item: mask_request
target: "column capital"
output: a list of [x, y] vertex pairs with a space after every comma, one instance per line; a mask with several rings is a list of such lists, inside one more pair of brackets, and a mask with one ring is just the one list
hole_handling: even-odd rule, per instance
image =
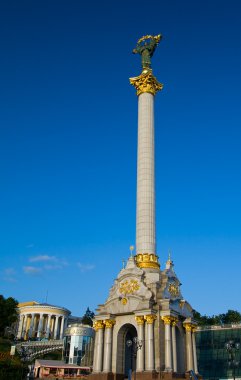
[[164, 324], [173, 325], [171, 326], [176, 326], [176, 325], [178, 322], [178, 318], [173, 316], [161, 316], [161, 320], [163, 320]]
[[147, 324], [153, 324], [154, 322], [157, 318], [157, 316], [152, 314], [148, 315], [145, 315], [144, 318], [146, 320]]
[[115, 325], [116, 321], [111, 319], [106, 319], [108, 320], [104, 320], [103, 323], [104, 324], [106, 328], [111, 328]]
[[94, 321], [93, 327], [95, 331], [97, 331], [101, 329], [104, 329], [104, 324], [102, 320], [97, 320], [99, 321]]
[[193, 325], [190, 323], [183, 323], [183, 326], [187, 332], [192, 332]]
[[144, 72], [140, 75], [138, 77], [134, 77], [130, 78], [130, 84], [134, 86], [136, 88], [137, 92], [137, 96], [144, 93], [149, 93], [153, 95], [154, 95], [163, 88], [163, 85], [157, 81], [156, 77], [153, 75], [151, 69], [150, 71]]
[[138, 325], [144, 325], [145, 321], [144, 316], [135, 316], [135, 319]]

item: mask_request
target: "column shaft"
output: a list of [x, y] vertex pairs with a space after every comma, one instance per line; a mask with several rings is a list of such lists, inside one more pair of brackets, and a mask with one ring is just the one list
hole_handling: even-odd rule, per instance
[[146, 365], [146, 369], [147, 371], [151, 371], [154, 370], [154, 338], [153, 323], [147, 323], [147, 331], [146, 350], [146, 360], [147, 358]]
[[140, 372], [144, 371], [144, 354], [145, 350], [144, 345], [144, 319], [142, 316], [143, 320], [139, 324], [137, 320], [138, 325], [137, 332], [138, 336], [137, 337], [139, 341], [142, 341], [142, 347], [137, 352], [137, 360], [136, 369], [139, 373]]
[[31, 314], [31, 320], [28, 336], [30, 338], [32, 338], [33, 330], [34, 326], [35, 314], [33, 314], [35, 313]]
[[196, 350], [196, 346], [195, 331], [192, 331], [192, 339], [193, 353], [193, 357], [194, 371], [197, 375], [198, 373], [197, 357]]
[[38, 338], [41, 337], [43, 322], [43, 314], [41, 313], [39, 317], [39, 321], [37, 335]]
[[172, 350], [173, 366], [173, 371], [176, 372], [177, 372], [177, 357], [176, 340], [176, 325], [174, 321], [174, 324], [172, 326]]
[[186, 349], [187, 361], [186, 359], [187, 366], [186, 370], [188, 371], [193, 370], [193, 353], [191, 329], [187, 325], [186, 328]]
[[18, 330], [17, 335], [17, 339], [20, 339], [22, 335], [23, 326], [24, 316], [25, 315], [21, 314], [19, 320]]
[[58, 330], [59, 316], [55, 316], [55, 320], [54, 335], [54, 339], [58, 338], [57, 337]]
[[172, 371], [172, 350], [171, 333], [171, 328], [170, 323], [166, 323], [165, 326], [165, 370], [168, 371]]
[[138, 147], [137, 180], [137, 204], [136, 227], [136, 254], [145, 253], [154, 254], [156, 253], [155, 210], [155, 183], [154, 160], [154, 96], [149, 93], [142, 93], [138, 98]]
[[96, 372], [98, 373], [102, 371], [103, 353], [103, 342], [104, 330], [103, 328], [99, 328], [96, 333], [96, 344], [95, 361], [95, 365], [94, 372]]
[[64, 326], [65, 322], [65, 318], [63, 315], [61, 319], [60, 335], [60, 339], [63, 339]]
[[112, 342], [112, 328], [107, 328], [106, 326], [105, 330], [104, 349], [104, 353], [103, 368], [103, 372], [110, 372], [111, 370], [111, 360]]

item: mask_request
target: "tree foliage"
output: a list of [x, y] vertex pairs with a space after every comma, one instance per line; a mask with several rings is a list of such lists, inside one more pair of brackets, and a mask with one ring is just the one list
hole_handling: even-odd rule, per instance
[[89, 309], [89, 307], [87, 307], [87, 309], [85, 313], [82, 318], [82, 323], [90, 326], [94, 326], [93, 325], [94, 312]]
[[214, 316], [201, 315], [198, 311], [194, 310], [194, 318], [197, 322], [199, 326], [215, 325], [219, 325], [236, 323], [240, 323], [241, 321], [241, 315], [238, 311], [232, 310], [228, 310], [227, 313], [223, 314], [213, 315]]
[[6, 327], [11, 327], [12, 324], [17, 321], [18, 317], [17, 307], [18, 305], [18, 301], [11, 297], [5, 299], [3, 295], [0, 295], [0, 336], [3, 336]]

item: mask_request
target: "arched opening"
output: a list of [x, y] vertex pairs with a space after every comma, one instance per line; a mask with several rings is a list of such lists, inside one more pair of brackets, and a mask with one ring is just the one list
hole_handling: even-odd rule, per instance
[[120, 329], [117, 335], [117, 356], [116, 369], [118, 374], [123, 374], [126, 378], [130, 372], [131, 371], [135, 371], [136, 369], [136, 359], [133, 350], [133, 344], [132, 345], [128, 347], [127, 342], [127, 341], [131, 341], [133, 342], [133, 338], [137, 336], [137, 332], [135, 327], [133, 325], [129, 324], [124, 324]]

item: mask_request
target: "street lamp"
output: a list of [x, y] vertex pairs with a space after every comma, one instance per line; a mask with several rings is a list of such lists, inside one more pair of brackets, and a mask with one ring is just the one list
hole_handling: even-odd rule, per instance
[[226, 349], [228, 353], [228, 364], [229, 366], [232, 370], [232, 375], [234, 380], [235, 380], [236, 371], [235, 371], [238, 366], [239, 366], [239, 362], [237, 359], [237, 352], [238, 352], [240, 347], [240, 343], [235, 342], [232, 340], [231, 340], [225, 344]]
[[137, 336], [136, 338], [135, 336], [132, 341], [130, 338], [126, 343], [127, 347], [130, 348], [132, 347], [132, 353], [135, 365], [134, 368], [134, 380], [136, 380], [136, 364], [137, 352], [142, 348], [143, 342], [142, 340], [138, 340]]

